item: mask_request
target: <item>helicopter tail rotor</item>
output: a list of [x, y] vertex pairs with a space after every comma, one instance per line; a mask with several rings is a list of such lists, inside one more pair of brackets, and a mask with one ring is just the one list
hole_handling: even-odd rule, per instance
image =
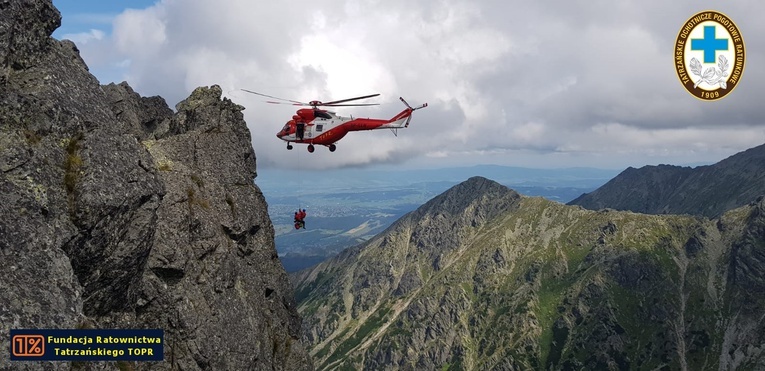
[[404, 125], [404, 127], [408, 127], [411, 119], [412, 117], [411, 113], [416, 110], [424, 108], [428, 106], [428, 104], [426, 103], [414, 108], [406, 102], [403, 98], [404, 97], [400, 97], [400, 100], [406, 105], [409, 110], [410, 113]]

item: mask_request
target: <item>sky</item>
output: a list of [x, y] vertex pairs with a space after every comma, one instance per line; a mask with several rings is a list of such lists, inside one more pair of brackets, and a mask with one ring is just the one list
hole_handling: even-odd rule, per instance
[[[74, 40], [92, 73], [104, 84], [126, 81], [142, 96], [162, 95], [172, 108], [198, 86], [221, 85], [224, 95], [243, 107], [260, 168], [415, 168], [494, 164], [539, 168], [590, 167], [617, 169], [647, 165], [712, 163], [765, 142], [765, 114], [760, 86], [765, 86], [765, 23], [758, 18], [765, 13], [765, 2], [752, 0], [711, 1], [615, 0], [504, 1], [443, 0], [418, 2], [395, 0], [260, 1], [242, 0], [52, 0], [64, 19], [54, 38]], [[730, 17], [740, 29], [746, 46], [746, 66], [738, 86], [726, 97], [714, 102], [701, 101], [685, 91], [674, 70], [674, 42], [686, 20], [702, 10], [716, 10]], [[415, 112], [410, 127], [394, 135], [386, 130], [351, 133], [339, 142], [336, 153], [320, 147], [310, 155], [302, 144], [291, 151], [274, 135], [294, 113], [295, 106], [267, 104], [241, 88], [298, 101], [327, 101], [378, 93], [371, 107], [343, 107], [336, 112], [345, 116], [390, 118], [403, 109], [399, 96], [415, 106], [427, 102], [429, 107]]]

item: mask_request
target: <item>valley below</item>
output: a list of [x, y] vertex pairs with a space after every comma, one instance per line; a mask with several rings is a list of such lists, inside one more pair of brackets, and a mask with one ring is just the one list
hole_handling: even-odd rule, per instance
[[[257, 182], [266, 196], [269, 207], [269, 214], [274, 225], [276, 246], [282, 262], [288, 272], [292, 272], [309, 267], [337, 254], [342, 250], [364, 242], [387, 228], [395, 221], [473, 174], [483, 174], [496, 177], [502, 183], [525, 195], [543, 197], [557, 202], [566, 203], [585, 193], [593, 191], [619, 172], [614, 170], [584, 168], [562, 169], [531, 169], [489, 165], [463, 168], [430, 169], [423, 171], [394, 170], [386, 171], [357, 170], [353, 171], [335, 170], [325, 174], [319, 172], [264, 169], [260, 171]], [[299, 208], [305, 208], [308, 213], [306, 229], [296, 230], [293, 225], [293, 214]]]

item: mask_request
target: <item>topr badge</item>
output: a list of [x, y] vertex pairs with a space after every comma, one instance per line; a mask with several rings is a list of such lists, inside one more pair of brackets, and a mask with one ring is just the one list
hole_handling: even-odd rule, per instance
[[741, 78], [745, 64], [745, 48], [743, 38], [738, 28], [730, 18], [720, 12], [708, 10], [695, 14], [684, 23], [677, 37], [675, 44], [675, 67], [678, 77], [685, 88], [690, 94], [702, 100], [712, 101], [725, 97], [737, 86]]

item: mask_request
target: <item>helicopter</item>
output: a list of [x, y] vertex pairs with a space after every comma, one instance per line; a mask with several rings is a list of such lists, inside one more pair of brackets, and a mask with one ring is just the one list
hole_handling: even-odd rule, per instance
[[406, 105], [405, 109], [390, 119], [358, 118], [340, 116], [333, 112], [318, 107], [359, 106], [368, 106], [379, 105], [375, 103], [362, 103], [346, 104], [348, 102], [375, 97], [381, 94], [374, 94], [326, 102], [316, 100], [304, 102], [276, 97], [244, 89], [240, 89], [246, 92], [265, 97], [278, 100], [265, 103], [312, 107], [299, 109], [276, 135], [280, 139], [287, 142], [287, 150], [293, 150], [292, 143], [301, 143], [308, 144], [307, 148], [308, 152], [313, 153], [316, 145], [327, 146], [330, 152], [334, 152], [337, 148], [335, 143], [344, 137], [348, 132], [365, 130], [390, 129], [396, 136], [398, 128], [408, 128], [413, 111], [427, 107], [427, 103], [413, 108], [400, 96], [400, 100]]

